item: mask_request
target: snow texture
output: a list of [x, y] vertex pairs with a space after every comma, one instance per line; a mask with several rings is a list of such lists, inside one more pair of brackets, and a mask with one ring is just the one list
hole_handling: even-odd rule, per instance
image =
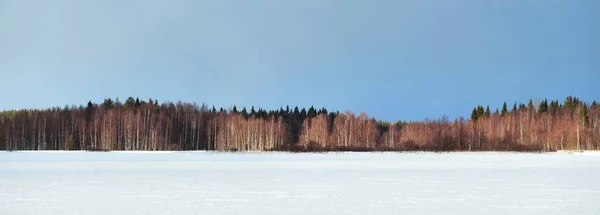
[[191, 152], [155, 153], [82, 152], [0, 152], [0, 214], [209, 214], [444, 214], [600, 214], [600, 153], [548, 153], [538, 154], [516, 153], [339, 153], [317, 154]]

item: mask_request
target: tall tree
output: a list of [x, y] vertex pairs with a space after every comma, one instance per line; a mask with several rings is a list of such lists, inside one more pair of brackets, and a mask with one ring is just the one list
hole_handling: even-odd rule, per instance
[[475, 121], [479, 118], [479, 114], [477, 110], [477, 108], [473, 108], [473, 110], [471, 114], [471, 120]]

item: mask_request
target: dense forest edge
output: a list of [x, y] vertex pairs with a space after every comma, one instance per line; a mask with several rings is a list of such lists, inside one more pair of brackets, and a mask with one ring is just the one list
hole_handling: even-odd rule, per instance
[[489, 106], [477, 106], [472, 110], [470, 119], [458, 118], [450, 122], [446, 116], [439, 119], [414, 122], [388, 122], [375, 119], [364, 113], [357, 115], [349, 111], [343, 113], [324, 109], [289, 107], [273, 110], [237, 108], [226, 109], [181, 102], [166, 102], [159, 104], [157, 100], [146, 101], [130, 97], [124, 102], [108, 98], [98, 105], [90, 101], [86, 106], [72, 106], [30, 110], [10, 110], [0, 112], [0, 150], [88, 150], [92, 151], [133, 150], [159, 151], [166, 150], [280, 151], [307, 152], [336, 151], [545, 151], [568, 150], [600, 150], [600, 104], [595, 101], [587, 103], [569, 95], [563, 102], [556, 100], [529, 101], [529, 104], [513, 103], [511, 108], [505, 101], [500, 110], [490, 111]]

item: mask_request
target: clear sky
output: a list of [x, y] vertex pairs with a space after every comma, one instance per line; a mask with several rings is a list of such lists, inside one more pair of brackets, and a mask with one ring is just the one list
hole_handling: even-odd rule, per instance
[[503, 101], [526, 101], [530, 98], [563, 99], [570, 94], [586, 100], [600, 99], [600, 1], [596, 0], [361, 0], [255, 0], [251, 1], [229, 0], [0, 0], [0, 109], [41, 108], [71, 104], [85, 104], [89, 99], [100, 103], [103, 98], [137, 96], [144, 99], [156, 98], [160, 101], [187, 101], [225, 107], [254, 105], [270, 109], [290, 105], [326, 107], [330, 110], [366, 111], [369, 115], [386, 120], [418, 120], [426, 118], [469, 116], [474, 105], [491, 104], [493, 109], [500, 106]]

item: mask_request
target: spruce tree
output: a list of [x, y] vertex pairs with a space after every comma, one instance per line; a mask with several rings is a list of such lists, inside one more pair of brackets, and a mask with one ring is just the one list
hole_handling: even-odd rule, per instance
[[517, 106], [516, 101], [513, 105], [512, 112], [518, 111], [517, 110]]
[[307, 114], [308, 118], [313, 118], [317, 116], [317, 113], [314, 107], [312, 105], [309, 109]]
[[583, 126], [587, 126], [589, 124], [588, 109], [586, 104], [585, 103], [581, 105], [580, 106], [580, 119], [581, 123]]
[[545, 100], [541, 102], [538, 109], [538, 113], [541, 113], [539, 114], [546, 112], [547, 112], [548, 108], [547, 98], [546, 100], [545, 98]]
[[105, 99], [101, 106], [104, 108], [108, 109], [112, 109], [114, 107], [114, 103], [111, 98], [106, 98], [108, 99]]
[[492, 116], [491, 115], [490, 109], [489, 108], [489, 104], [486, 108], [485, 112], [485, 116], [488, 117]]
[[471, 120], [475, 121], [477, 120], [479, 116], [478, 113], [477, 108], [474, 107], [471, 115]]
[[508, 112], [507, 107], [507, 103], [505, 102], [504, 101], [501, 112], [501, 116], [502, 116], [504, 117], [507, 113]]
[[534, 100], [530, 99], [527, 107], [527, 110], [532, 111], [533, 111], [535, 107], [534, 106], [533, 101]]
[[129, 109], [133, 108], [135, 105], [135, 99], [131, 97], [128, 97], [126, 101], [125, 100], [124, 110], [127, 111]]
[[246, 107], [244, 107], [241, 112], [242, 116], [243, 116], [247, 119], [249, 116], [248, 112], [247, 111]]
[[322, 113], [320, 114], [324, 114], [327, 115], [328, 113], [327, 109], [324, 107], [323, 107], [320, 112]]
[[478, 114], [478, 118], [484, 116], [485, 112], [485, 111], [483, 107], [484, 106], [479, 105], [477, 108]]

